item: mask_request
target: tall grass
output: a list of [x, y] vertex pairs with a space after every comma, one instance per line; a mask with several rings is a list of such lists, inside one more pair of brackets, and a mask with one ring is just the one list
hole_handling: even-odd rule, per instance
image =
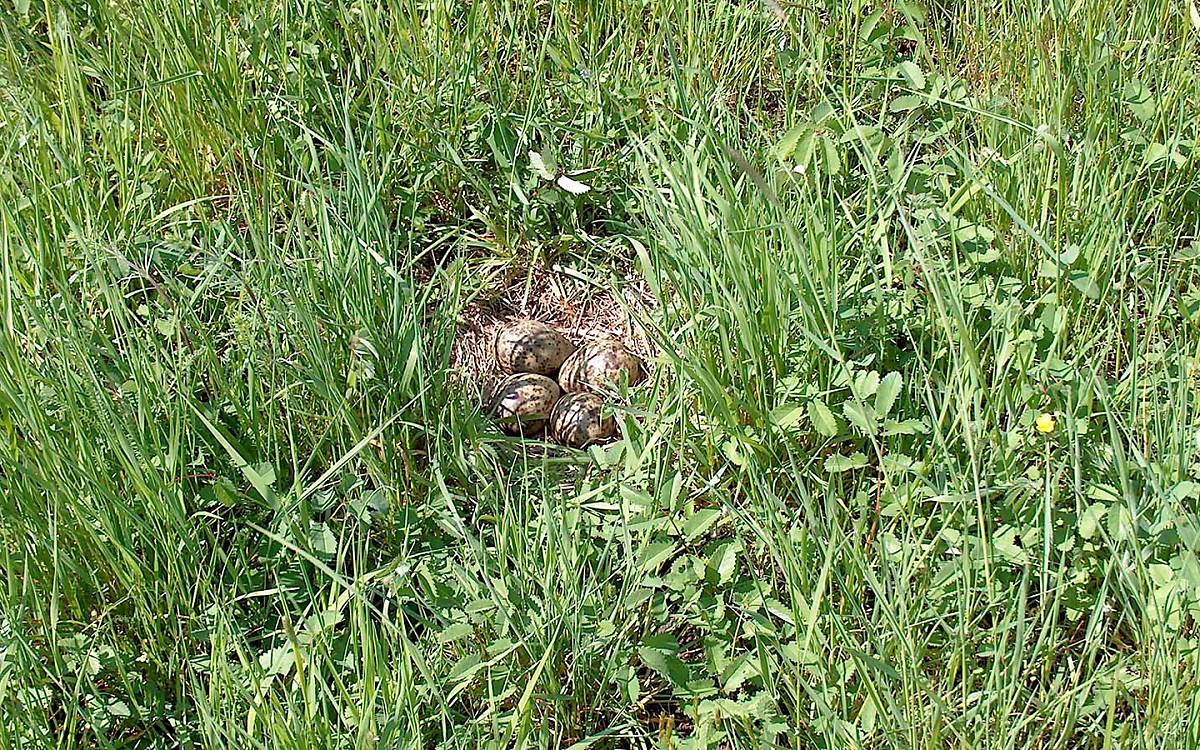
[[[10, 747], [1188, 747], [1197, 746], [1197, 335], [1200, 177], [1195, 154], [1199, 28], [1186, 3], [781, 5], [709, 3], [154, 3], [12, 3], [0, 17], [0, 255], [4, 271], [0, 373], [0, 519], [5, 589], [0, 617], [0, 741]], [[651, 381], [631, 394], [620, 442], [582, 454], [548, 451], [500, 437], [448, 365], [460, 313], [498, 277], [552, 264], [621, 288], [620, 268], [645, 277], [657, 305], [634, 311], [661, 351]], [[592, 186], [582, 197], [543, 187], [528, 165], [531, 149]]]

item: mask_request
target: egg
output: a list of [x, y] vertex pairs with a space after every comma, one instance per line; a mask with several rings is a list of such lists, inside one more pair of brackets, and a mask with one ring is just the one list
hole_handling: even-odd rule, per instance
[[499, 424], [502, 430], [510, 434], [526, 436], [536, 435], [542, 430], [561, 393], [559, 386], [548, 377], [532, 373], [517, 373], [501, 379], [487, 394], [487, 411]]
[[565, 392], [601, 391], [614, 387], [623, 377], [629, 386], [636, 385], [644, 376], [641, 358], [629, 352], [619, 341], [600, 341], [579, 348], [562, 363], [558, 381]]
[[603, 415], [604, 401], [598, 396], [591, 393], [572, 393], [561, 397], [550, 414], [550, 433], [555, 440], [570, 447], [581, 448], [596, 442], [615, 436], [617, 432], [615, 420], [610, 416]]
[[497, 331], [493, 342], [496, 361], [501, 371], [507, 373], [534, 373], [542, 375], [550, 375], [556, 372], [567, 358], [575, 351], [576, 347], [558, 331], [540, 322], [531, 320], [522, 320], [505, 325]]

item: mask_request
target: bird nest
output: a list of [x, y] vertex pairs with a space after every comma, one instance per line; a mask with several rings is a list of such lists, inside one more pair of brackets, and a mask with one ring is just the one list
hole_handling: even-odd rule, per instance
[[605, 289], [555, 267], [533, 269], [507, 282], [486, 290], [462, 310], [451, 356], [452, 379], [481, 393], [499, 374], [492, 343], [494, 335], [500, 327], [514, 320], [525, 318], [537, 320], [556, 329], [577, 345], [607, 339], [619, 340], [648, 364], [652, 362], [656, 353], [651, 340], [637, 320], [638, 314], [654, 308], [655, 301], [644, 279], [633, 272], [622, 274], [623, 280], [616, 289]]

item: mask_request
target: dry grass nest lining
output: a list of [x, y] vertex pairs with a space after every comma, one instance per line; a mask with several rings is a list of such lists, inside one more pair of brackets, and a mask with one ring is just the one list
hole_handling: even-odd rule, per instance
[[649, 369], [657, 351], [641, 326], [625, 312], [626, 307], [634, 311], [647, 311], [657, 306], [647, 284], [639, 275], [629, 273], [618, 292], [621, 302], [611, 292], [600, 289], [573, 276], [552, 269], [538, 268], [513, 280], [501, 288], [485, 291], [483, 296], [469, 304], [462, 312], [451, 356], [452, 379], [480, 394], [500, 374], [491, 345], [496, 330], [514, 320], [528, 318], [540, 321], [555, 328], [576, 344], [608, 339], [619, 339], [631, 351], [641, 356]]

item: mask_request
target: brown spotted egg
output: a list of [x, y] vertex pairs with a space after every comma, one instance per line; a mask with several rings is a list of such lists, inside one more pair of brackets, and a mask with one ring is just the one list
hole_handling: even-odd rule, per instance
[[603, 400], [593, 393], [570, 393], [560, 398], [550, 416], [550, 434], [555, 440], [570, 447], [581, 448], [596, 442], [615, 436], [617, 431], [615, 420], [611, 417], [603, 414]]
[[543, 429], [550, 414], [560, 395], [560, 389], [554, 381], [544, 376], [531, 373], [517, 373], [503, 378], [489, 391], [487, 399], [487, 412], [498, 421], [501, 429], [510, 434], [528, 436], [535, 435]]
[[612, 387], [624, 378], [629, 386], [635, 385], [644, 378], [641, 358], [628, 351], [619, 341], [599, 341], [579, 348], [563, 362], [559, 374], [559, 382], [565, 392], [601, 391]]
[[494, 340], [494, 349], [497, 363], [501, 371], [507, 373], [520, 373], [525, 372], [547, 375], [553, 374], [576, 348], [572, 343], [556, 330], [540, 322], [531, 320], [522, 320], [508, 324], [497, 331]]

